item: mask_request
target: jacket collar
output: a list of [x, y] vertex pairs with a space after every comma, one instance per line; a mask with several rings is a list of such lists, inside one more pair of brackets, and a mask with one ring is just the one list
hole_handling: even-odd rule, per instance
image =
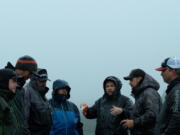
[[169, 93], [176, 84], [180, 83], [180, 77], [176, 78], [175, 80], [171, 81], [169, 85], [167, 87], [166, 93], [169, 94]]

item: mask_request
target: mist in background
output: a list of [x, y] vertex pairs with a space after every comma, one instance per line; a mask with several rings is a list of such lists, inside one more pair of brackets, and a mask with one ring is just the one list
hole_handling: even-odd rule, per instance
[[180, 0], [153, 0], [149, 1], [139, 0], [124, 0], [126, 1], [117, 0], [32, 0], [26, 1], [22, 0], [5, 0], [0, 2], [0, 57], [1, 55], [0, 67], [3, 68], [9, 60], [15, 65], [16, 61], [20, 56], [29, 55], [35, 58], [40, 68], [46, 68], [52, 81], [47, 83], [50, 89], [46, 97], [51, 98], [52, 86], [53, 81], [57, 79], [63, 79], [69, 82], [71, 89], [71, 100], [79, 107], [80, 103], [86, 103], [91, 106], [99, 98], [104, 94], [102, 83], [106, 77], [112, 75], [119, 77], [123, 84], [122, 93], [130, 98], [131, 89], [127, 81], [122, 80], [124, 76], [128, 75], [131, 70], [135, 68], [141, 68], [154, 77], [160, 83], [161, 87], [159, 93], [163, 96], [167, 85], [163, 81], [159, 72], [153, 70], [160, 66], [161, 62], [166, 58], [175, 56], [180, 59]]

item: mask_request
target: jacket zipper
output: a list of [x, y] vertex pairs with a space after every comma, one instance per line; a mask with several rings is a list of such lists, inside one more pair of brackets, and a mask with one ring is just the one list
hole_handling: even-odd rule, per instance
[[63, 114], [65, 122], [66, 130], [66, 135], [67, 135], [67, 121], [65, 115], [65, 111], [63, 105], [61, 103], [62, 111], [63, 109]]

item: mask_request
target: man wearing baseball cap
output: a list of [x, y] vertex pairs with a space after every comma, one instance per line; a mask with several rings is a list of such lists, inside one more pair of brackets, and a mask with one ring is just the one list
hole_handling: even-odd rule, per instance
[[166, 90], [166, 96], [165, 101], [162, 108], [158, 121], [160, 128], [160, 134], [165, 135], [180, 135], [180, 59], [174, 58], [167, 58], [162, 62], [161, 67], [157, 68], [156, 70], [161, 72], [161, 75], [164, 80], [168, 85], [167, 89]]
[[121, 125], [122, 124], [124, 128], [129, 128], [131, 131], [131, 135], [154, 135], [154, 128], [156, 123], [156, 119], [160, 111], [161, 105], [161, 99], [159, 93], [157, 92], [159, 89], [159, 83], [152, 77], [141, 69], [133, 69], [128, 76], [124, 77], [125, 80], [129, 80], [129, 83], [132, 88], [132, 90], [131, 92], [133, 96], [135, 99], [135, 103], [131, 112], [131, 116], [129, 120], [125, 120], [121, 121]]
[[46, 96], [45, 96], [49, 89], [46, 85], [48, 78], [48, 74], [46, 69], [40, 69], [40, 67], [37, 71], [37, 75], [33, 75], [30, 82], [26, 85], [25, 90], [25, 116], [28, 122], [28, 128], [31, 133], [31, 135], [49, 135], [51, 127], [52, 121], [51, 111], [50, 106], [47, 99], [46, 100]]

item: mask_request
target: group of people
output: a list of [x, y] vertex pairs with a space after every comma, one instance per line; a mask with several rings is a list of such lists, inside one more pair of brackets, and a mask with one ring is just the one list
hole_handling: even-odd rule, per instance
[[[70, 92], [71, 88], [67, 82], [63, 80], [59, 79], [53, 82], [53, 86], [52, 99], [48, 100], [46, 97], [46, 93], [47, 93], [49, 89], [46, 85], [47, 81], [49, 81], [47, 70], [43, 68], [39, 68], [36, 61], [33, 57], [25, 55], [19, 58], [14, 67], [9, 61], [4, 69], [0, 69], [0, 135], [83, 135], [83, 125], [80, 121], [80, 114], [78, 109], [76, 105], [68, 100], [70, 97]], [[31, 80], [26, 84], [25, 84], [28, 79]]]
[[[142, 69], [133, 69], [128, 76], [123, 78], [128, 81], [132, 89], [131, 92], [135, 100], [134, 105], [131, 99], [125, 96], [121, 92], [122, 84], [119, 78], [112, 76], [106, 77], [103, 84], [104, 92], [102, 97], [97, 100], [93, 106], [89, 107], [85, 104], [81, 104], [83, 111], [83, 115], [88, 119], [97, 119], [96, 124], [96, 129], [95, 134], [98, 135], [174, 135], [180, 135], [180, 59], [174, 58], [167, 58], [162, 62], [161, 67], [156, 69], [156, 70], [161, 72], [161, 76], [168, 85], [166, 92], [166, 96], [163, 104], [158, 91], [160, 87], [159, 83], [151, 76]], [[48, 100], [45, 96], [49, 89], [46, 85], [47, 81], [49, 81], [47, 70], [42, 68], [39, 68], [34, 58], [26, 55], [19, 58], [14, 67], [10, 62], [2, 69], [0, 69], [0, 135], [83, 135], [83, 125], [80, 119], [80, 114], [76, 105], [69, 101], [71, 88], [67, 81], [59, 79], [55, 80], [53, 83], [52, 99]], [[30, 80], [26, 85], [26, 80], [30, 79]]]

